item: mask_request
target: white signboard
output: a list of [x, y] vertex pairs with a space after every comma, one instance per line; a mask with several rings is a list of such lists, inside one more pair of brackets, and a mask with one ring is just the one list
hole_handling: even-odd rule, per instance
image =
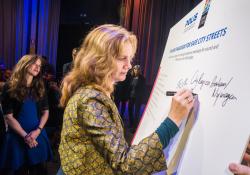
[[250, 21], [249, 0], [241, 0], [237, 1], [227, 0], [204, 0], [170, 30], [169, 36], [156, 80], [148, 103], [132, 144], [135, 144], [156, 130], [163, 120], [167, 117], [171, 101], [171, 97], [165, 95], [167, 91], [176, 91], [182, 88], [188, 88], [193, 89], [193, 92], [198, 94], [200, 106], [193, 116], [197, 117], [193, 122], [191, 128], [187, 131], [186, 138], [183, 139], [184, 131], [187, 125], [187, 121], [183, 122], [179, 132], [165, 151], [168, 163], [169, 164], [181, 145], [181, 153], [180, 157], [176, 162], [176, 170], [178, 175], [229, 175], [228, 166], [230, 162], [240, 162], [250, 134], [250, 118], [249, 114], [250, 104]]

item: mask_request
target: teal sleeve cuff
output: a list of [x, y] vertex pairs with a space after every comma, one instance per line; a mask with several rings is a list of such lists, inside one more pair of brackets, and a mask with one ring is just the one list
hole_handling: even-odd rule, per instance
[[169, 118], [167, 117], [161, 124], [157, 129], [156, 132], [158, 135], [163, 146], [163, 148], [166, 148], [168, 145], [172, 137], [176, 136], [175, 135], [179, 130], [178, 126]]

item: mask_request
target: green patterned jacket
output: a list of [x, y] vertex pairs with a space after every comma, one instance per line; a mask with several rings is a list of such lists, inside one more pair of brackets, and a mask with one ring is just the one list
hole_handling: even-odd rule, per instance
[[59, 149], [62, 169], [66, 175], [116, 175], [125, 174], [148, 175], [154, 172], [163, 170], [167, 168], [161, 144], [158, 135], [154, 133], [141, 141], [138, 145], [129, 146], [124, 137], [124, 130], [122, 121], [117, 109], [113, 101], [101, 91], [90, 86], [79, 88], [77, 91], [70, 99], [65, 110], [64, 115], [63, 124]]

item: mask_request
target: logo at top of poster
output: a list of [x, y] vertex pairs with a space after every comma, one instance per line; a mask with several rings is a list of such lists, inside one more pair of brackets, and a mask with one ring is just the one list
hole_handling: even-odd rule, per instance
[[206, 1], [202, 14], [198, 28], [200, 28], [204, 26], [205, 24], [206, 18], [210, 7], [211, 1], [212, 0], [206, 0]]
[[185, 27], [184, 32], [186, 32], [190, 30], [190, 29], [194, 27], [195, 24], [197, 19], [198, 13], [195, 13], [194, 15], [188, 18], [185, 22]]

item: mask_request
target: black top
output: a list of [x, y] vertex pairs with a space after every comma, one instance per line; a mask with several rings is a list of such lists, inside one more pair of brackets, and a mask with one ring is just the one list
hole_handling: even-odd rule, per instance
[[72, 62], [68, 62], [70, 63], [65, 63], [63, 66], [63, 77], [69, 72], [71, 71], [72, 67]]
[[130, 98], [134, 98], [140, 101], [142, 101], [144, 96], [145, 96], [145, 91], [146, 87], [145, 78], [140, 73], [140, 75], [136, 77], [132, 77], [130, 83]]
[[[3, 114], [5, 115], [13, 113], [13, 117], [16, 118], [18, 117], [20, 111], [23, 104], [23, 101], [20, 101], [12, 97], [10, 97], [10, 93], [8, 91], [9, 87], [6, 83], [3, 89], [2, 96], [2, 104]], [[46, 92], [44, 96], [41, 100], [37, 101], [36, 100], [36, 104], [38, 111], [38, 116], [41, 117], [42, 113], [42, 111], [47, 110], [49, 109], [48, 102], [47, 94]]]
[[2, 111], [1, 104], [0, 105], [0, 146], [1, 146], [3, 139], [4, 136], [6, 131], [5, 124]]

